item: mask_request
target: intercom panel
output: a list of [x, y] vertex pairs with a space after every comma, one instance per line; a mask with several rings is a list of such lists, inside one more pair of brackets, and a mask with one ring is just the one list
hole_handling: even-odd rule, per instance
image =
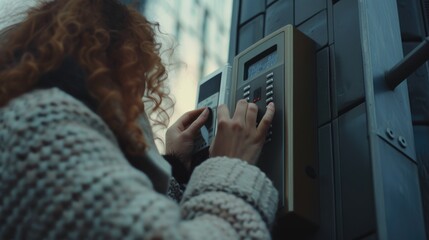
[[194, 157], [193, 166], [197, 165], [208, 157], [208, 149], [216, 133], [217, 121], [216, 122], [217, 110], [217, 106], [223, 104], [229, 105], [230, 97], [231, 75], [231, 66], [228, 64], [205, 76], [199, 81], [198, 86], [196, 108], [208, 107], [210, 111], [210, 115], [208, 120], [200, 130], [200, 134], [195, 141], [193, 152]]
[[[318, 170], [317, 163], [316, 104], [315, 45], [313, 41], [290, 25], [288, 25], [269, 35], [248, 48], [234, 58], [232, 80], [232, 90], [231, 102], [234, 103], [243, 98], [259, 107], [258, 122], [265, 112], [267, 104], [274, 101], [275, 107], [275, 115], [262, 152], [257, 164], [273, 182], [280, 194], [279, 213], [280, 217], [291, 224], [296, 223], [301, 228], [304, 222], [310, 226], [317, 226], [319, 210], [318, 189]], [[231, 104], [232, 112], [234, 112], [235, 104]]]

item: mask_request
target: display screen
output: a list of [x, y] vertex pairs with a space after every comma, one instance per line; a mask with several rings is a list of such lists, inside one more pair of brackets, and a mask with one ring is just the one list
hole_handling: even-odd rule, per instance
[[246, 62], [245, 67], [244, 80], [251, 78], [261, 72], [262, 72], [271, 67], [277, 63], [278, 59], [277, 47], [273, 46], [267, 50], [262, 53], [258, 56], [247, 63]]
[[200, 102], [205, 99], [220, 91], [220, 85], [221, 81], [222, 73], [220, 73], [218, 74], [207, 81], [200, 86], [199, 94], [198, 98], [198, 102]]

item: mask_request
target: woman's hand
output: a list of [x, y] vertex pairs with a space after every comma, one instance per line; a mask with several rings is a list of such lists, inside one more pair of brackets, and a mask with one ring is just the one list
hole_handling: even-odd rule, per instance
[[209, 110], [205, 108], [190, 111], [181, 116], [173, 125], [169, 127], [166, 133], [166, 154], [170, 154], [175, 155], [180, 158], [185, 167], [189, 170], [191, 165], [191, 156], [194, 145], [194, 139], [199, 135], [199, 130], [204, 124], [207, 120], [209, 115]]
[[253, 103], [249, 103], [245, 100], [240, 100], [237, 104], [235, 113], [231, 120], [227, 106], [221, 105], [218, 107], [217, 116], [218, 123], [216, 136], [210, 147], [210, 157], [219, 156], [225, 156], [239, 158], [251, 164], [256, 164], [263, 146], [274, 115], [275, 110], [273, 102], [269, 104], [265, 113], [258, 126], [256, 122], [258, 109], [257, 105]]

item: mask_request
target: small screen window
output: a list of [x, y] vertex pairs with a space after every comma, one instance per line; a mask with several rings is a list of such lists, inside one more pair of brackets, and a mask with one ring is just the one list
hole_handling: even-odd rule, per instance
[[276, 64], [278, 60], [277, 46], [276, 45], [272, 47], [263, 52], [259, 55], [246, 63], [245, 66], [244, 76], [244, 80], [246, 80], [262, 72]]
[[221, 81], [222, 73], [219, 73], [201, 85], [199, 92], [198, 101], [199, 102], [200, 102], [205, 99], [220, 91], [220, 85]]

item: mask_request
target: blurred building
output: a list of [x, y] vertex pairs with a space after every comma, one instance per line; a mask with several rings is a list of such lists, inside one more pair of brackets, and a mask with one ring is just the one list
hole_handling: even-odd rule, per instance
[[[159, 23], [161, 32], [160, 39], [163, 43], [163, 58], [169, 70], [169, 82], [172, 94], [177, 101], [171, 121], [172, 123], [185, 112], [195, 108], [197, 85], [198, 80], [203, 76], [213, 71], [222, 65], [226, 64], [229, 51], [229, 44], [232, 4], [232, 0], [218, 0], [214, 1], [206, 0], [119, 0], [125, 4], [131, 4], [151, 21]], [[37, 4], [38, 0], [22, 0], [16, 1], [0, 0], [0, 30], [22, 20], [25, 14], [18, 14]], [[164, 134], [159, 132], [161, 140]]]
[[[206, 0], [147, 0], [139, 2], [137, 6], [143, 14], [151, 21], [159, 23], [161, 32], [166, 33], [160, 35], [161, 40], [165, 51], [163, 55], [164, 60], [167, 64], [169, 71], [169, 81], [172, 94], [176, 100], [176, 104], [171, 122], [172, 123], [180, 116], [184, 113], [195, 108], [197, 85], [199, 79], [203, 76], [215, 70], [227, 62], [228, 53], [232, 5], [232, 0], [218, 0], [214, 1]], [[170, 48], [174, 48], [174, 54], [170, 55]]]

